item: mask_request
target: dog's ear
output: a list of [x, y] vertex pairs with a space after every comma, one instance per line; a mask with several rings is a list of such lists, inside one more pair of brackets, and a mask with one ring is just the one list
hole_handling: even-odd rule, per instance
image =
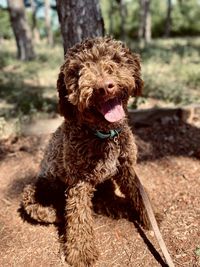
[[144, 88], [144, 83], [142, 79], [141, 78], [136, 81], [136, 86], [133, 92], [132, 96], [137, 97], [138, 96], [142, 96], [143, 86]]
[[135, 87], [133, 91], [133, 94], [132, 94], [134, 97], [141, 96], [143, 91], [144, 83], [144, 82], [141, 77], [141, 74], [140, 74], [136, 76], [135, 77]]
[[141, 77], [141, 63], [140, 56], [137, 54], [133, 53], [129, 50], [128, 56], [128, 60], [129, 68], [132, 70], [133, 76], [135, 80], [135, 88], [134, 86], [132, 96], [136, 97], [137, 96], [141, 96], [143, 91], [144, 83]]
[[71, 119], [75, 118], [75, 114], [76, 114], [74, 105], [69, 102], [68, 97], [67, 89], [65, 83], [64, 79], [65, 77], [63, 72], [62, 69], [61, 70], [58, 77], [57, 84], [57, 88], [59, 96], [59, 113], [63, 116], [68, 120], [73, 120]]
[[144, 83], [141, 77], [141, 63], [140, 56], [138, 54], [132, 53], [134, 68], [134, 75], [135, 83], [135, 87], [133, 91], [133, 95], [134, 97], [139, 96], [143, 95], [142, 94], [143, 89], [144, 85]]

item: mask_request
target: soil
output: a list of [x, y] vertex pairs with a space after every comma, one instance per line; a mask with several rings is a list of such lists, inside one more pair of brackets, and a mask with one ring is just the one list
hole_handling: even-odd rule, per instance
[[[195, 267], [200, 266], [200, 129], [194, 125], [184, 123], [173, 118], [167, 120], [156, 122], [152, 125], [147, 127], [138, 127], [134, 129], [139, 151], [137, 171], [148, 192], [155, 210], [161, 214], [163, 219], [160, 225], [161, 232], [176, 266]], [[0, 142], [0, 261], [0, 267], [13, 266], [22, 267], [33, 266], [50, 267], [69, 266], [65, 263], [62, 250], [60, 229], [54, 225], [44, 225], [32, 223], [22, 218], [19, 211], [20, 203], [20, 196], [24, 186], [34, 180], [36, 175], [43, 152], [50, 134], [41, 135], [33, 135], [11, 138]], [[162, 258], [162, 254], [152, 231], [143, 230], [137, 224], [125, 218], [117, 219], [100, 214], [95, 214], [95, 227], [96, 241], [101, 254], [95, 267], [119, 267], [134, 266], [148, 267], [165, 266]]]

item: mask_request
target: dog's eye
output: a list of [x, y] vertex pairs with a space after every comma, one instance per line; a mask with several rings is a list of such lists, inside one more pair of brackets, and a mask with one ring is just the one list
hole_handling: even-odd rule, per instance
[[130, 65], [134, 64], [133, 63], [133, 60], [131, 59], [127, 59], [126, 63]]
[[113, 73], [113, 69], [111, 67], [107, 69], [107, 73], [110, 74], [111, 74]]

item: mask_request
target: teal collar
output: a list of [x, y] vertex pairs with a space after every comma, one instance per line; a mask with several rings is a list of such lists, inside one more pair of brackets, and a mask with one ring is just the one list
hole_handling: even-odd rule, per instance
[[98, 137], [100, 139], [114, 139], [114, 137], [118, 136], [122, 129], [118, 128], [119, 129], [110, 130], [107, 132], [100, 131], [96, 130], [94, 130], [94, 135]]

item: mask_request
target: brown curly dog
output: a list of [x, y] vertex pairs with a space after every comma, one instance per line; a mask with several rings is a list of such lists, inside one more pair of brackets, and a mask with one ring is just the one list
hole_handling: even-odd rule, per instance
[[57, 223], [58, 215], [54, 206], [42, 205], [37, 201], [36, 187], [38, 183], [44, 187], [49, 183], [53, 189], [62, 181], [64, 188], [62, 192], [65, 199], [65, 235], [66, 241], [64, 247], [67, 262], [72, 266], [78, 267], [93, 266], [98, 257], [98, 253], [94, 236], [92, 209], [92, 198], [97, 185], [109, 179], [119, 186], [121, 191], [134, 207], [142, 224], [148, 227], [149, 221], [139, 191], [134, 169], [136, 162], [137, 150], [133, 134], [127, 122], [127, 104], [129, 96], [139, 95], [143, 86], [140, 70], [140, 60], [138, 55], [134, 54], [121, 42], [108, 38], [97, 38], [86, 40], [69, 49], [59, 75], [57, 85], [59, 96], [60, 113], [64, 116], [65, 120], [52, 137], [43, 159], [37, 181], [35, 185], [28, 185], [24, 190], [22, 204], [26, 212], [33, 218], [41, 222]]

